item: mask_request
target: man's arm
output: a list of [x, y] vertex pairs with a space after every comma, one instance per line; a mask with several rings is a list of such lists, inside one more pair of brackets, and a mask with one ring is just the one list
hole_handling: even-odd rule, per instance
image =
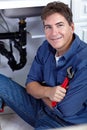
[[51, 106], [51, 102], [53, 101], [60, 102], [65, 96], [66, 90], [60, 86], [51, 87], [49, 86], [44, 86], [39, 83], [35, 81], [33, 82], [31, 82], [27, 84], [26, 89], [27, 93], [31, 94], [31, 95], [37, 99], [41, 99], [49, 106]]

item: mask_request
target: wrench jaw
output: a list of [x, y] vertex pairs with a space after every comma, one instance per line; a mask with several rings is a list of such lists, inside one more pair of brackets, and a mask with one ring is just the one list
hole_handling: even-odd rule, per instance
[[74, 71], [72, 71], [72, 67], [71, 65], [68, 69], [67, 67], [67, 76], [70, 80], [71, 79], [74, 77]]

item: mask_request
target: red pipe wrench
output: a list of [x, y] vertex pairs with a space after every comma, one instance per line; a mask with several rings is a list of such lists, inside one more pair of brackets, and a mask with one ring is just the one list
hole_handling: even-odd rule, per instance
[[0, 108], [0, 112], [4, 112], [4, 102], [3, 104], [2, 99], [0, 99], [1, 103]]
[[0, 110], [0, 112], [4, 112], [4, 105]]
[[[69, 84], [69, 80], [73, 78], [74, 74], [74, 72], [72, 72], [72, 67], [71, 65], [68, 69], [67, 67], [67, 77], [66, 77], [61, 85], [61, 87], [66, 89], [68, 84]], [[52, 107], [55, 107], [57, 104], [57, 102], [53, 101], [52, 103]]]

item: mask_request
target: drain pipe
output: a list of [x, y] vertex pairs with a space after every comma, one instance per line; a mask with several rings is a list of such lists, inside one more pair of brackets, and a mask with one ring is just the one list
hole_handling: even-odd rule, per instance
[[14, 47], [18, 50], [20, 58], [19, 64], [17, 61], [16, 61], [12, 51], [9, 51], [5, 48], [4, 43], [5, 42], [0, 41], [0, 53], [8, 59], [8, 64], [11, 68], [13, 71], [21, 69], [24, 67], [27, 61], [26, 54], [27, 56], [26, 47], [25, 49], [26, 41], [26, 24], [25, 19], [20, 19], [19, 26], [19, 32], [15, 32], [5, 33], [0, 33], [0, 39], [11, 39], [14, 43]]

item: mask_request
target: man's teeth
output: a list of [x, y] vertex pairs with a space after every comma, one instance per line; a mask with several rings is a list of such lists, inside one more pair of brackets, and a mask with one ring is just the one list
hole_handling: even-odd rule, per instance
[[60, 36], [56, 38], [52, 38], [53, 40], [57, 40], [63, 37], [61, 36]]

